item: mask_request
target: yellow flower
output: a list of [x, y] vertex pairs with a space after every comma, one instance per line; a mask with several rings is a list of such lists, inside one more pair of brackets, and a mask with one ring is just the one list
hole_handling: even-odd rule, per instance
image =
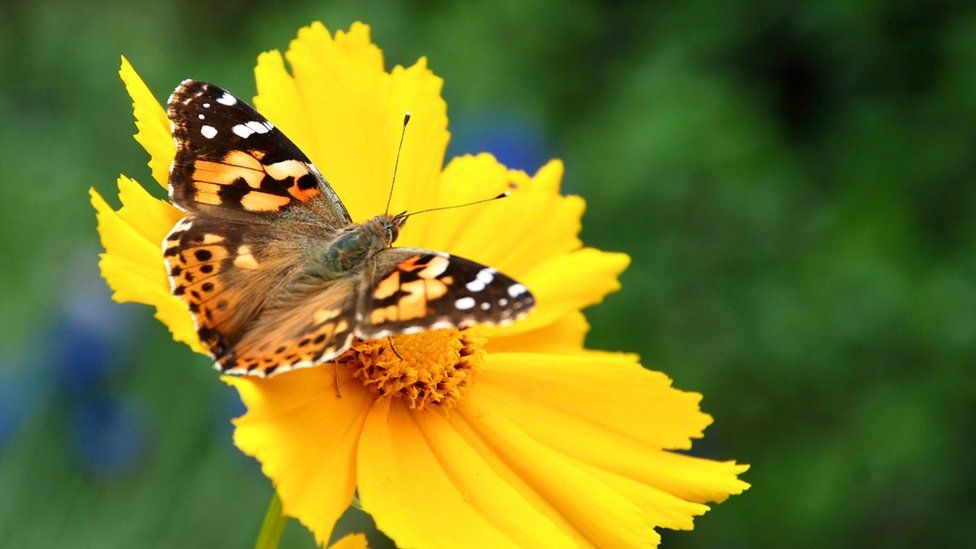
[[[506, 328], [435, 331], [394, 338], [395, 350], [384, 340], [358, 343], [332, 366], [299, 370], [269, 379], [225, 378], [239, 392], [249, 411], [236, 421], [235, 444], [258, 460], [279, 491], [285, 514], [298, 518], [323, 544], [357, 491], [363, 508], [401, 547], [542, 545], [653, 546], [660, 540], [654, 528], [691, 529], [693, 517], [749, 486], [736, 477], [748, 467], [732, 462], [717, 462], [668, 451], [689, 449], [712, 419], [699, 410], [700, 394], [676, 391], [666, 375], [641, 368], [635, 356], [586, 350], [582, 345], [588, 326], [580, 311], [618, 288], [616, 277], [630, 261], [626, 256], [583, 247], [578, 237], [584, 201], [559, 193], [563, 164], [553, 160], [532, 176], [507, 169], [488, 154], [456, 158], [442, 168], [449, 133], [441, 84], [422, 58], [414, 66], [385, 71], [381, 53], [361, 23], [333, 36], [319, 23], [301, 30], [284, 57], [277, 50], [260, 55], [256, 69], [258, 109], [297, 143], [324, 173], [357, 221], [383, 211], [403, 113], [412, 111], [391, 212], [458, 203], [513, 189], [511, 198], [479, 207], [418, 217], [408, 223], [397, 244], [442, 250], [494, 266], [527, 285], [537, 297], [537, 309], [524, 320]], [[92, 191], [105, 253], [99, 265], [117, 300], [150, 304], [178, 341], [201, 351], [185, 304], [169, 294], [159, 243], [181, 214], [166, 202], [151, 197], [138, 183], [123, 176], [118, 182], [122, 208], [116, 211]], [[164, 186], [174, 147], [164, 111], [125, 59], [120, 73], [134, 102], [138, 141], [150, 154], [153, 177]]]
[[349, 534], [338, 540], [330, 546], [330, 549], [368, 549], [368, 544], [365, 535], [360, 533], [356, 533], [354, 534]]

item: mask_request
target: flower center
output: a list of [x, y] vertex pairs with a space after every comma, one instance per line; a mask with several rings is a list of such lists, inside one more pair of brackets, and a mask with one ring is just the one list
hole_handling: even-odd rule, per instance
[[485, 355], [483, 348], [486, 338], [474, 335], [467, 330], [446, 329], [365, 341], [356, 340], [352, 347], [337, 359], [339, 366], [353, 367], [355, 376], [380, 397], [398, 396], [406, 400], [411, 409], [423, 409], [428, 406], [435, 405], [448, 409], [453, 408], [465, 393]]

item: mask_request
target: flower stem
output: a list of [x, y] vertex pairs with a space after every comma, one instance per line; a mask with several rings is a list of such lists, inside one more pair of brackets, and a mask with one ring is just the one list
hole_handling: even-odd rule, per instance
[[279, 545], [287, 520], [287, 519], [282, 513], [282, 504], [277, 492], [275, 492], [269, 505], [264, 520], [254, 546], [257, 549], [277, 549]]

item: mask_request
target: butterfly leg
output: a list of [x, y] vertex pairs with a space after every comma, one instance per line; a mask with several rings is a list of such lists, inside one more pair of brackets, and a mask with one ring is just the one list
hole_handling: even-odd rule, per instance
[[390, 347], [393, 352], [397, 357], [399, 359], [403, 362], [403, 358], [397, 351], [393, 342], [392, 336], [387, 336], [388, 342]]
[[339, 365], [338, 361], [334, 361], [335, 375], [335, 395], [337, 399], [341, 399], [342, 397], [340, 389], [339, 372]]

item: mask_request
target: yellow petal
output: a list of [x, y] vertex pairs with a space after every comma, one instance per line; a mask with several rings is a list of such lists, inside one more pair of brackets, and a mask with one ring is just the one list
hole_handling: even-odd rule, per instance
[[169, 177], [169, 168], [175, 156], [175, 146], [170, 131], [170, 123], [165, 111], [141, 78], [135, 71], [127, 59], [123, 56], [121, 62], [120, 75], [133, 102], [133, 112], [136, 119], [137, 134], [133, 137], [150, 155], [149, 167], [155, 180], [165, 188]]
[[692, 530], [694, 526], [693, 518], [701, 515], [710, 510], [708, 506], [683, 499], [658, 488], [609, 471], [581, 463], [580, 466], [589, 473], [597, 478], [625, 497], [643, 511], [643, 518], [654, 526], [677, 530]]
[[540, 328], [522, 332], [515, 332], [499, 330], [495, 337], [488, 340], [485, 349], [490, 353], [513, 352], [528, 352], [560, 354], [581, 352], [589, 325], [582, 313], [577, 310], [563, 317], [558, 321]]
[[748, 468], [733, 462], [718, 462], [662, 451], [666, 449], [689, 449], [693, 438], [700, 438], [712, 418], [698, 409], [700, 395], [675, 390], [666, 375], [644, 369], [631, 357], [606, 353], [581, 356], [553, 356], [511, 353], [490, 355], [467, 399], [475, 398], [514, 421], [532, 438], [595, 469], [604, 481], [627, 493], [647, 511], [654, 513], [654, 525], [676, 528], [691, 528], [690, 517], [705, 511], [703, 507], [682, 505], [675, 497], [690, 503], [719, 502], [746, 489], [749, 485], [736, 478]]
[[513, 483], [526, 498], [541, 506], [540, 500], [562, 518], [560, 525], [564, 532], [583, 539], [585, 544], [600, 547], [654, 547], [659, 541], [659, 536], [652, 529], [655, 524], [647, 520], [647, 514], [623, 492], [594, 475], [583, 464], [538, 442], [516, 423], [496, 411], [493, 405], [483, 400], [472, 391], [451, 416], [452, 424], [470, 439], [476, 439], [482, 443], [481, 455], [492, 456], [496, 468], [505, 467], [521, 482]]
[[277, 49], [260, 54], [254, 71], [258, 94], [254, 97], [254, 104], [257, 110], [271, 121], [310, 158], [315, 161], [315, 152], [318, 148], [315, 140], [314, 125], [308, 122], [305, 105], [294, 80], [288, 72], [284, 59]]
[[556, 355], [529, 353], [489, 354], [472, 390], [485, 394], [485, 399], [498, 400], [500, 409], [511, 415], [532, 415], [527, 421], [540, 421], [539, 429], [544, 429], [544, 421], [574, 422], [573, 428], [565, 431], [564, 436], [587, 442], [607, 437], [620, 437], [638, 440], [652, 448], [689, 449], [693, 438], [700, 438], [712, 418], [698, 410], [701, 394], [680, 391], [672, 388], [670, 379], [662, 373], [643, 369], [633, 356], [606, 353], [592, 356]]
[[368, 26], [354, 23], [348, 32], [336, 31], [334, 38], [321, 23], [301, 29], [286, 54], [292, 73], [286, 70], [280, 54], [272, 51], [261, 56], [255, 71], [259, 94], [254, 100], [261, 112], [277, 125], [311, 158], [342, 199], [353, 218], [360, 221], [382, 213], [386, 202], [404, 115], [408, 110], [412, 115], [402, 153], [391, 211], [397, 212], [436, 195], [438, 179], [448, 139], [446, 105], [440, 95], [442, 80], [429, 71], [423, 58], [410, 68], [396, 67], [390, 72], [385, 71], [381, 52], [370, 40]]
[[237, 389], [248, 410], [247, 414], [235, 420], [234, 441], [240, 450], [261, 462], [263, 473], [272, 480], [282, 501], [284, 514], [297, 518], [313, 532], [319, 545], [329, 541], [335, 522], [351, 502], [356, 488], [356, 449], [362, 427], [373, 400], [372, 395], [345, 369], [340, 376], [341, 399], [335, 396], [335, 369], [325, 366], [298, 370], [268, 379], [224, 377], [225, 381]]
[[364, 509], [372, 515], [378, 527], [404, 547], [455, 547], [572, 546], [584, 541], [544, 500], [522, 486], [516, 474], [504, 469], [504, 464], [486, 461], [481, 442], [462, 437], [452, 424], [439, 413], [418, 413], [410, 411], [400, 399], [383, 399], [376, 404], [366, 422], [359, 449], [359, 493]]
[[161, 245], [165, 236], [183, 215], [167, 202], [154, 198], [134, 180], [121, 176], [118, 181], [119, 197], [124, 206], [116, 212], [94, 189], [90, 190], [92, 204], [96, 210], [98, 230], [105, 253], [101, 254], [100, 269], [113, 293], [113, 299], [119, 302], [136, 302], [156, 307], [156, 317], [170, 329], [175, 340], [185, 343], [197, 352], [205, 352], [200, 344], [186, 303], [171, 294], [163, 261]]
[[476, 156], [464, 156], [453, 159], [445, 169], [440, 181], [440, 197], [437, 203], [418, 204], [416, 208], [458, 204], [491, 197], [509, 190], [510, 196], [497, 202], [418, 216], [409, 221], [407, 227], [425, 217], [431, 223], [430, 230], [404, 231], [402, 246], [421, 246], [445, 251], [492, 266], [511, 276], [518, 278], [545, 261], [577, 249], [582, 245], [578, 237], [581, 218], [585, 204], [580, 197], [559, 195], [559, 187], [563, 172], [562, 162], [550, 161], [531, 178], [523, 172], [507, 169], [487, 153]]
[[330, 546], [330, 549], [367, 549], [368, 547], [367, 539], [364, 533], [355, 533], [353, 534], [348, 534]]

